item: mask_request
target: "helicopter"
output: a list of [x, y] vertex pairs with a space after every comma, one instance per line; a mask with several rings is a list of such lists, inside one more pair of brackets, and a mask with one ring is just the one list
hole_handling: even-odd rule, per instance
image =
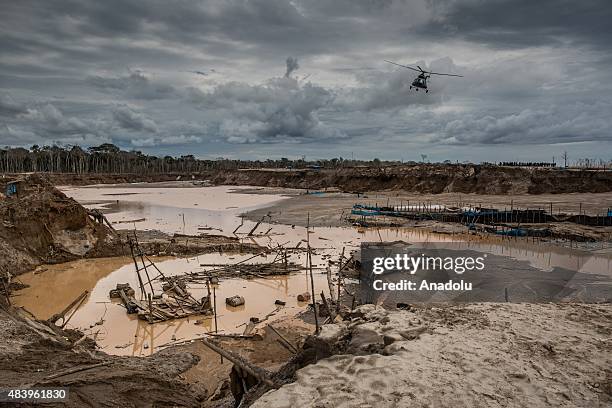
[[417, 92], [419, 88], [424, 89], [426, 93], [428, 93], [427, 80], [433, 75], [452, 76], [459, 77], [463, 77], [462, 75], [439, 73], [428, 71], [423, 70], [420, 66], [416, 65], [418, 69], [386, 60], [384, 60], [385, 62], [405, 68], [410, 69], [417, 72], [420, 72], [418, 76], [414, 79], [409, 89], [415, 88]]

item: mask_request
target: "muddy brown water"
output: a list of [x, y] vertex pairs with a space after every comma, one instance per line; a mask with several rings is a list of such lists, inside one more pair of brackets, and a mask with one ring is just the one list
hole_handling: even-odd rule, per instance
[[[61, 310], [85, 289], [91, 293], [66, 326], [78, 328], [94, 337], [106, 353], [123, 355], [149, 355], [171, 341], [187, 340], [215, 330], [214, 320], [210, 317], [197, 316], [151, 325], [125, 313], [125, 309], [108, 297], [109, 290], [119, 283], [130, 283], [136, 290], [138, 281], [130, 257], [81, 260], [58, 265], [46, 265], [19, 278], [30, 287], [19, 292], [14, 302], [29, 310], [36, 316], [44, 319]], [[239, 218], [241, 213], [278, 203], [289, 198], [270, 189], [261, 192], [241, 193], [242, 188], [224, 186], [206, 187], [149, 187], [125, 185], [83, 187], [64, 187], [63, 191], [88, 207], [104, 208], [112, 205], [115, 210], [107, 215], [111, 222], [122, 222], [118, 228], [156, 229], [167, 233], [199, 234], [206, 227], [220, 228], [210, 233], [230, 235], [237, 226], [245, 222], [238, 232], [241, 239], [254, 241], [262, 245], [277, 244], [293, 246], [306, 239], [306, 229], [287, 225], [262, 223], [256, 231], [261, 234], [271, 228], [270, 235], [254, 238], [245, 235], [256, 223]], [[316, 227], [309, 235], [311, 245], [318, 250], [312, 262], [321, 269], [327, 264], [326, 254], [336, 259], [344, 246], [347, 253], [366, 241], [460, 242], [464, 247], [528, 262], [538, 270], [549, 271], [557, 267], [589, 273], [610, 274], [612, 259], [520, 239], [512, 240], [432, 233], [424, 230], [405, 228], [358, 229], [350, 227]], [[309, 281], [303, 272], [285, 276], [248, 279], [223, 279], [216, 289], [218, 317], [218, 331], [222, 333], [241, 333], [250, 317], [262, 318], [274, 311], [269, 321], [299, 313], [308, 305], [297, 301], [297, 294], [310, 290]], [[215, 253], [186, 258], [152, 258], [165, 275], [172, 275], [203, 270], [200, 264], [221, 264], [238, 262], [252, 255]], [[326, 276], [319, 268], [314, 274], [316, 293], [327, 288]], [[233, 308], [225, 305], [225, 298], [237, 294], [247, 299], [244, 306]], [[206, 294], [205, 285], [190, 285], [190, 290], [196, 298]], [[292, 261], [305, 264], [305, 255], [295, 255]], [[278, 299], [287, 302], [286, 306], [277, 308], [274, 303]], [[260, 257], [251, 262], [261, 262], [272, 258]]]

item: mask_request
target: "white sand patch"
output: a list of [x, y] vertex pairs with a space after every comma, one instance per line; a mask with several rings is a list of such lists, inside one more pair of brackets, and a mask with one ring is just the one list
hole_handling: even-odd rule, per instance
[[[368, 305], [361, 308], [365, 318], [346, 325], [353, 335], [349, 348], [350, 355], [340, 355], [325, 359], [298, 371], [296, 382], [266, 394], [252, 406], [257, 408], [306, 407], [480, 407], [590, 407], [609, 406], [612, 383], [612, 305], [498, 304], [477, 304], [463, 307], [437, 308], [426, 310], [388, 312]], [[356, 355], [378, 348], [382, 354]]]

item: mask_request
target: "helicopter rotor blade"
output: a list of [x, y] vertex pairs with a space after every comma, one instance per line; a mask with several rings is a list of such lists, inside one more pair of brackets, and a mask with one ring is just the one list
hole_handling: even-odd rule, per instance
[[414, 71], [418, 72], [420, 71], [412, 67], [396, 63], [391, 61], [385, 60], [384, 61], [386, 62], [395, 65], [405, 68], [410, 69]]
[[417, 67], [422, 73], [426, 73], [428, 71], [423, 70], [420, 66], [417, 65]]
[[430, 76], [431, 74], [436, 75], [448, 76], [463, 77], [462, 75], [453, 74], [439, 73], [433, 72], [429, 72]]

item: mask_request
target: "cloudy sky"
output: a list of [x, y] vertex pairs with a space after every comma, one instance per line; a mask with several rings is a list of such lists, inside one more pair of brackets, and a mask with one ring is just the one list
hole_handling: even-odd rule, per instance
[[[612, 158], [612, 6], [608, 0], [232, 0], [0, 0], [0, 146], [26, 146], [52, 144], [91, 146], [106, 142], [155, 154], [193, 154], [201, 158], [228, 157], [242, 158], [291, 157], [323, 158], [342, 157], [418, 160], [425, 153], [432, 160], [550, 160], [567, 150], [570, 157]], [[432, 77], [429, 94], [408, 89], [415, 73], [386, 63], [385, 59], [465, 76], [461, 78]]]

